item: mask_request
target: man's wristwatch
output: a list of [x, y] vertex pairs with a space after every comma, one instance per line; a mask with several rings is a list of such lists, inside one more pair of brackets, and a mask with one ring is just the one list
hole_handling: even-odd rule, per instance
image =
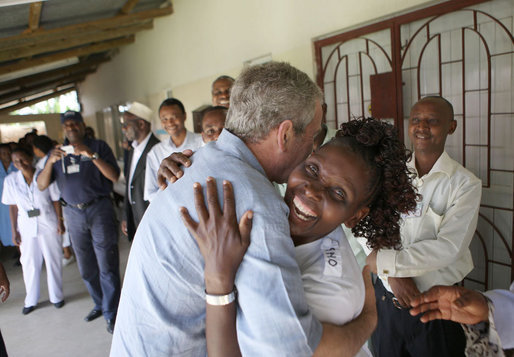
[[97, 154], [96, 152], [92, 154], [91, 159], [91, 160], [95, 160], [99, 158], [98, 152]]

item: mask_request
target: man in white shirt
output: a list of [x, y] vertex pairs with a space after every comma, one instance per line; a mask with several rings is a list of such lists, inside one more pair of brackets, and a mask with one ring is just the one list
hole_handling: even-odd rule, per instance
[[157, 180], [157, 173], [162, 160], [174, 152], [184, 151], [185, 149], [195, 150], [203, 145], [202, 135], [187, 131], [185, 127], [186, 114], [184, 106], [178, 99], [172, 98], [168, 98], [162, 102], [159, 108], [159, 116], [163, 128], [170, 136], [169, 140], [166, 140], [156, 145], [152, 149], [147, 156], [145, 179], [144, 199], [151, 202], [159, 190], [159, 186]]
[[421, 197], [416, 210], [405, 217], [401, 227], [402, 249], [373, 251], [368, 255], [367, 262], [378, 277], [375, 287], [377, 301], [378, 325], [371, 339], [377, 356], [464, 356], [465, 337], [460, 325], [450, 321], [439, 320], [424, 324], [418, 318], [410, 316], [408, 308], [414, 298], [434, 285], [452, 285], [461, 281], [473, 268], [469, 246], [476, 227], [481, 195], [481, 181], [470, 172], [448, 156], [444, 149], [446, 138], [455, 131], [457, 124], [453, 117], [453, 106], [442, 97], [426, 97], [417, 102], [410, 112], [408, 135], [414, 147], [413, 157], [408, 165], [415, 174], [413, 181]]
[[126, 189], [125, 193], [123, 217], [121, 225], [122, 232], [128, 236], [129, 241], [132, 241], [136, 230], [149, 203], [144, 198], [146, 159], [148, 152], [161, 141], [151, 132], [151, 118], [153, 113], [151, 109], [140, 103], [134, 102], [129, 105], [127, 110], [123, 115], [122, 130], [128, 141], [132, 141], [133, 150], [130, 151], [124, 172], [126, 180]]

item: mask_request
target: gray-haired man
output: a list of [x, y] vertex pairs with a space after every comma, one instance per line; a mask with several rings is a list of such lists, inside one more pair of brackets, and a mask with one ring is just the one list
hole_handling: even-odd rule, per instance
[[199, 149], [192, 159], [193, 163], [181, 180], [157, 195], [140, 224], [129, 258], [111, 352], [112, 356], [133, 356], [206, 355], [203, 260], [195, 242], [181, 222], [179, 207], [184, 206], [194, 213], [193, 182], [204, 182], [208, 176], [214, 177], [220, 185], [223, 178], [232, 182], [235, 194], [238, 217], [250, 208], [254, 213], [251, 244], [239, 270], [236, 282], [239, 291], [238, 336], [242, 355], [311, 355], [318, 344], [322, 333], [321, 324], [310, 314], [303, 292], [300, 272], [294, 257], [294, 248], [290, 237], [286, 206], [270, 181], [285, 182], [292, 169], [305, 159], [312, 150], [314, 137], [320, 129], [322, 113], [322, 93], [306, 74], [285, 63], [269, 63], [246, 69], [233, 85], [231, 103], [225, 129], [216, 142]]

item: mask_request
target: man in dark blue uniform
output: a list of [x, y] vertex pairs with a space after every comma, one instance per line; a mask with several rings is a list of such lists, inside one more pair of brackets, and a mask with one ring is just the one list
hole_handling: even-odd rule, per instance
[[109, 196], [114, 182], [118, 180], [120, 170], [110, 147], [102, 140], [90, 139], [85, 136], [85, 125], [80, 112], [68, 111], [61, 115], [61, 121], [68, 145], [58, 147], [51, 151], [44, 168], [37, 178], [38, 188], [43, 191], [55, 179], [61, 191], [61, 201], [64, 207], [63, 211], [81, 275], [95, 304], [94, 308], [84, 319], [89, 322], [103, 314], [107, 322], [107, 332], [113, 332], [120, 293], [120, 285], [118, 237], [113, 207]]

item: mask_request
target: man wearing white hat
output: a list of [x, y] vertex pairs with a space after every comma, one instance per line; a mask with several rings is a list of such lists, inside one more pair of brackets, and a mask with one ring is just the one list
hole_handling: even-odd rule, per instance
[[123, 115], [122, 124], [122, 130], [127, 140], [132, 141], [133, 150], [130, 151], [126, 167], [124, 168], [124, 172], [126, 179], [126, 188], [122, 226], [123, 233], [128, 236], [129, 241], [132, 241], [136, 230], [149, 202], [144, 200], [146, 156], [153, 146], [160, 142], [158, 138], [151, 132], [151, 117], [153, 113], [151, 109], [140, 103], [133, 101]]

